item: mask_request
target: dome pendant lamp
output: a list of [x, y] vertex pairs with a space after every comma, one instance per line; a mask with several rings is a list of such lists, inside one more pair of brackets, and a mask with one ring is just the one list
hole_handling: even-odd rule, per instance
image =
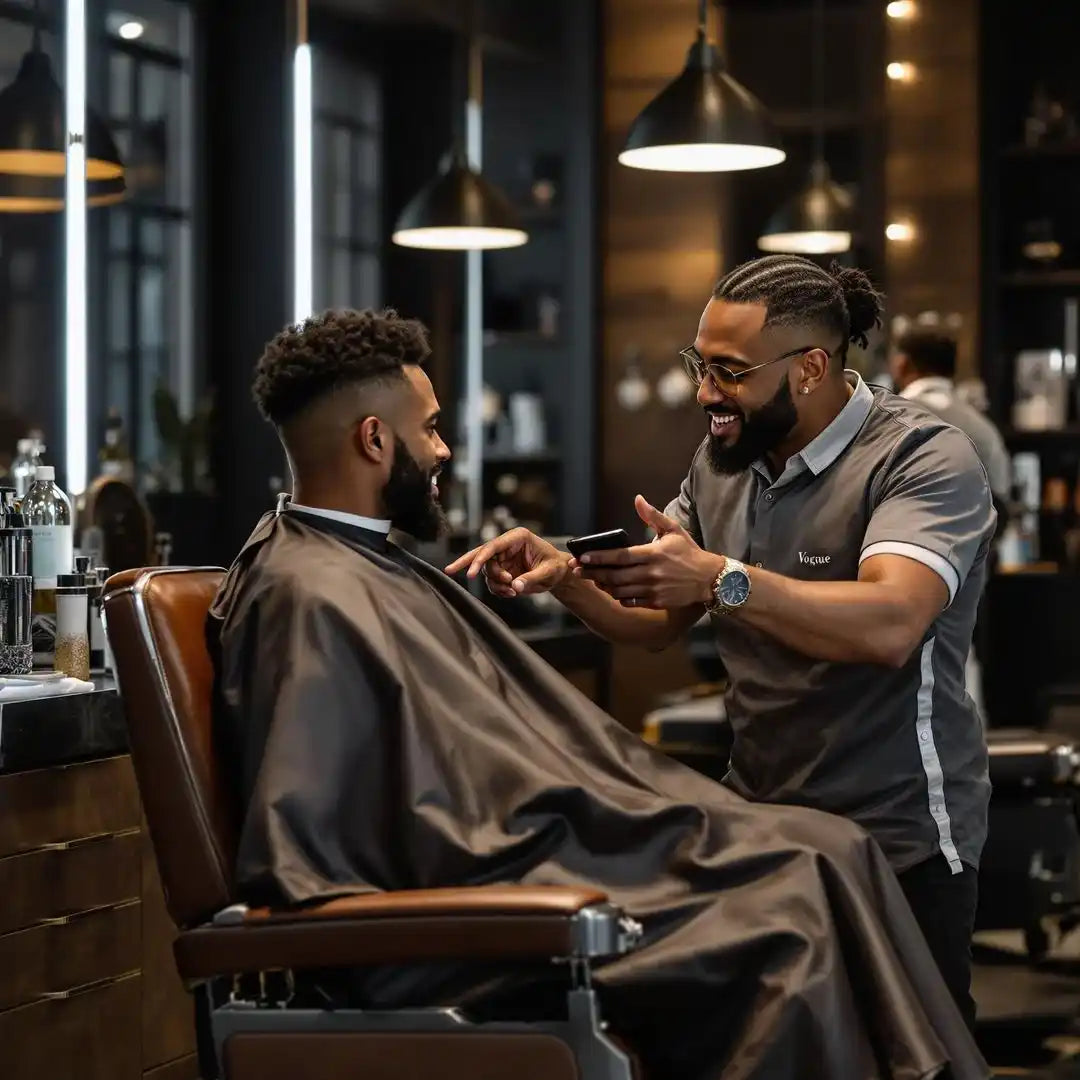
[[633, 123], [617, 160], [628, 167], [665, 172], [721, 172], [747, 170], [776, 165], [787, 157], [762, 103], [726, 72], [717, 48], [707, 38], [707, 0], [699, 0], [697, 38], [689, 50], [684, 70], [646, 106]]
[[[40, 4], [35, 2], [33, 42], [30, 51], [24, 55], [14, 81], [0, 92], [0, 210], [25, 211], [61, 209], [63, 204], [63, 187], [66, 164], [66, 125], [64, 93], [56, 79], [49, 56], [41, 49]], [[92, 205], [104, 205], [124, 198], [124, 166], [108, 128], [97, 114], [87, 108], [85, 122], [87, 201]]]
[[[0, 173], [0, 213], [39, 213], [62, 212], [65, 204], [65, 182], [63, 178], [47, 177]], [[123, 176], [109, 180], [87, 181], [87, 206], [93, 208], [114, 205], [125, 200], [127, 193]]]
[[780, 209], [770, 220], [758, 241], [759, 249], [767, 252], [815, 255], [846, 252], [852, 247], [853, 201], [847, 190], [832, 181], [824, 150], [824, 0], [815, 0], [813, 57], [815, 96], [815, 153], [808, 184]]
[[[400, 213], [392, 235], [393, 243], [406, 247], [434, 250], [484, 250], [513, 248], [527, 243], [528, 235], [521, 226], [515, 209], [504, 194], [471, 165], [463, 148], [458, 143], [443, 157], [436, 176], [415, 195]], [[482, 53], [476, 34], [471, 34], [468, 49], [468, 107], [478, 113], [481, 107]]]

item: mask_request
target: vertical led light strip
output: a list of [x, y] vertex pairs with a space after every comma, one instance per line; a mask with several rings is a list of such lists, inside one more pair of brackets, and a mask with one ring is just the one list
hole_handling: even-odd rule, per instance
[[[469, 250], [466, 254], [466, 306], [465, 349], [466, 456], [468, 467], [466, 490], [467, 527], [471, 536], [478, 536], [481, 528], [483, 492], [483, 273], [482, 250]], [[480, 103], [471, 94], [466, 106], [466, 152], [470, 165], [479, 172], [482, 165], [482, 115]], [[474, 66], [480, 63], [475, 47], [471, 62]]]
[[311, 48], [308, 39], [307, 0], [297, 0], [297, 19], [298, 41], [294, 57], [293, 82], [293, 160], [294, 190], [294, 281], [293, 322], [301, 322], [313, 312], [313, 263], [314, 259], [313, 214], [313, 109]]
[[67, 137], [65, 184], [65, 365], [64, 371], [66, 486], [69, 493], [78, 494], [86, 489], [88, 463], [87, 324], [87, 244], [85, 118], [86, 66], [86, 31], [85, 0], [66, 0], [64, 31], [65, 70], [64, 88]]
[[[465, 400], [466, 416], [465, 435], [467, 467], [466, 492], [466, 514], [468, 531], [474, 538], [480, 534], [483, 508], [483, 382], [484, 378], [483, 321], [483, 251], [474, 249], [466, 252], [465, 373]], [[465, 150], [471, 168], [479, 172], [482, 167], [483, 145], [482, 103], [483, 53], [477, 35], [471, 33], [467, 53], [467, 87], [465, 113]]]

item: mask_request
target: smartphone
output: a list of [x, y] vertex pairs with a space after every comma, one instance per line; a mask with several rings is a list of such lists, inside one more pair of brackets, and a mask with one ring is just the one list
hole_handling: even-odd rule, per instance
[[588, 552], [624, 547], [629, 546], [629, 538], [625, 529], [621, 528], [569, 539], [566, 543], [567, 550], [576, 558]]

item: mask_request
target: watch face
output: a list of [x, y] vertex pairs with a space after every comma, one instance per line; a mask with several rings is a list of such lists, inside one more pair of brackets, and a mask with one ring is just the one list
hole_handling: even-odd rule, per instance
[[719, 587], [719, 598], [724, 605], [730, 607], [739, 606], [747, 600], [750, 590], [750, 579], [746, 572], [738, 569], [734, 569], [724, 576]]

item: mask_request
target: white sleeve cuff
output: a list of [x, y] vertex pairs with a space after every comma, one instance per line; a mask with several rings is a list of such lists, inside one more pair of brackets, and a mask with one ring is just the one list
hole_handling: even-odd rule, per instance
[[909, 542], [881, 541], [871, 544], [861, 551], [859, 562], [876, 555], [890, 554], [903, 556], [919, 562], [936, 572], [943, 580], [947, 587], [951, 604], [960, 586], [960, 577], [956, 570], [946, 558], [924, 547]]

